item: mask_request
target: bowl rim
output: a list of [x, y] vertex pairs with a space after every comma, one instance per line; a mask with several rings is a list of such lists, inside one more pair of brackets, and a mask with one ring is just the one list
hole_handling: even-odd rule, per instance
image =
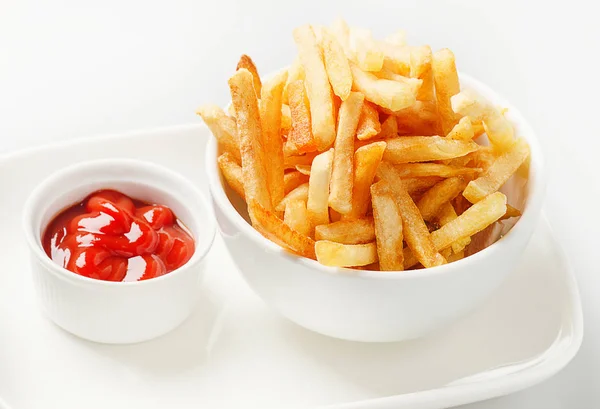
[[512, 228], [503, 236], [489, 246], [474, 254], [457, 261], [438, 266], [416, 270], [388, 271], [360, 270], [349, 268], [325, 266], [317, 261], [291, 253], [263, 236], [248, 223], [237, 211], [226, 195], [220, 176], [220, 172], [217, 161], [217, 145], [215, 139], [210, 134], [205, 156], [205, 166], [210, 190], [213, 200], [228, 219], [240, 232], [259, 246], [293, 262], [297, 262], [311, 269], [332, 275], [340, 275], [362, 279], [423, 279], [440, 274], [446, 274], [453, 270], [460, 269], [495, 254], [503, 252], [505, 248], [509, 248], [512, 244], [523, 232], [527, 224], [535, 223], [540, 213], [546, 189], [546, 174], [542, 150], [536, 134], [531, 126], [522, 115], [520, 111], [495, 91], [480, 81], [465, 73], [459, 71], [459, 77], [461, 81], [461, 88], [472, 88], [481, 93], [492, 102], [507, 109], [507, 115], [512, 122], [517, 125], [520, 131], [518, 136], [527, 140], [531, 150], [528, 181], [530, 192], [523, 209], [522, 215]]
[[[124, 158], [106, 158], [72, 164], [55, 171], [36, 185], [29, 195], [24, 206], [22, 221], [22, 227], [25, 233], [25, 238], [30, 249], [30, 257], [42, 264], [45, 272], [53, 274], [59, 278], [76, 284], [106, 288], [125, 288], [149, 286], [156, 285], [164, 281], [172, 279], [196, 265], [206, 257], [212, 247], [216, 234], [216, 225], [208, 199], [194, 184], [182, 175], [166, 167], [147, 161]], [[201, 241], [202, 246], [198, 246], [198, 240], [195, 240], [194, 254], [184, 265], [164, 275], [147, 280], [137, 281], [122, 281], [116, 282], [96, 279], [79, 275], [53, 262], [43, 249], [34, 232], [39, 228], [45, 228], [33, 224], [34, 214], [39, 203], [46, 199], [49, 203], [47, 194], [49, 185], [55, 187], [52, 191], [52, 197], [59, 197], [69, 191], [69, 187], [56, 189], [60, 180], [84, 170], [100, 170], [119, 166], [124, 167], [134, 167], [149, 175], [158, 175], [184, 187], [187, 193], [183, 199], [178, 195], [173, 195], [164, 189], [152, 186], [154, 190], [159, 191], [173, 197], [173, 200], [188, 210], [193, 219], [202, 220], [202, 229], [197, 232], [198, 236], [203, 236], [207, 239]], [[203, 211], [199, 214], [192, 211], [189, 202], [196, 202]], [[121, 180], [126, 181], [132, 181], [125, 176]], [[209, 216], [201, 219], [201, 213]]]

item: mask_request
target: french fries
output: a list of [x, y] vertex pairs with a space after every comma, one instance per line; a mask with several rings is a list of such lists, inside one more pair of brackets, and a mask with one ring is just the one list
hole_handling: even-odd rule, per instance
[[377, 252], [375, 243], [361, 244], [349, 245], [351, 244], [342, 244], [325, 240], [320, 240], [315, 243], [315, 250], [317, 259], [322, 265], [337, 267], [350, 267], [363, 266], [377, 262]]
[[[489, 226], [505, 214], [506, 210], [506, 196], [500, 192], [495, 192], [472, 206], [454, 220], [448, 223], [431, 233], [431, 238], [435, 247], [439, 251], [444, 250], [458, 240], [463, 238], [472, 236]], [[407, 268], [411, 267], [419, 261], [417, 256], [413, 255], [410, 250], [405, 249], [404, 256], [405, 260], [404, 267]]]
[[303, 183], [290, 191], [276, 207], [277, 212], [283, 212], [288, 203], [294, 200], [302, 200], [306, 202], [308, 199], [309, 187], [309, 183]]
[[285, 86], [283, 91], [282, 100], [283, 104], [288, 104], [289, 102], [288, 94], [289, 84], [296, 81], [304, 81], [305, 75], [304, 69], [300, 61], [299, 57], [296, 57], [294, 61], [288, 70], [288, 78]]
[[446, 136], [450, 139], [465, 140], [470, 140], [475, 137], [475, 133], [470, 119], [468, 116], [463, 116], [459, 121]]
[[402, 216], [398, 207], [391, 193], [386, 181], [381, 181], [371, 186], [371, 192], [374, 222], [375, 226], [377, 251], [380, 268], [383, 271], [400, 271], [404, 269]]
[[429, 46], [407, 45], [402, 31], [381, 40], [374, 39], [369, 31], [350, 27], [341, 19], [329, 27], [305, 25], [292, 31], [298, 54], [289, 68], [263, 80], [250, 57], [243, 55], [229, 83], [232, 101], [226, 113], [216, 105], [203, 105], [197, 111], [214, 135], [218, 145], [217, 162], [224, 182], [247, 202], [251, 225], [265, 237], [299, 256], [315, 259], [323, 265], [364, 270], [397, 271], [412, 268], [428, 268], [459, 260], [480, 250], [496, 236], [487, 234], [511, 227], [513, 223], [499, 224], [498, 221], [521, 216], [521, 211], [507, 204], [507, 197], [498, 190], [513, 176], [527, 178], [529, 171], [529, 145], [519, 138], [504, 111], [470, 89], [461, 90], [454, 54], [446, 48], [433, 53]]
[[451, 177], [453, 178], [446, 179], [438, 183], [424, 193], [420, 200], [418, 201], [417, 206], [424, 220], [429, 221], [433, 220], [443, 204], [448, 202], [451, 200], [463, 191], [466, 185], [466, 181], [461, 177]]
[[512, 125], [496, 107], [486, 101], [478, 94], [472, 90], [464, 90], [451, 97], [451, 106], [454, 112], [464, 115], [470, 116], [475, 120], [479, 120], [483, 122], [484, 129], [492, 145], [498, 150], [503, 152], [509, 149], [514, 142], [514, 131]]
[[286, 224], [273, 213], [262, 206], [255, 200], [251, 200], [249, 206], [250, 214], [254, 215], [253, 226], [268, 239], [293, 252], [308, 258], [315, 259], [315, 243], [313, 239], [294, 230]]
[[236, 70], [242, 69], [246, 69], [250, 72], [252, 76], [254, 89], [256, 94], [257, 98], [260, 98], [262, 89], [262, 85], [259, 73], [252, 59], [248, 55], [243, 54], [240, 59], [237, 65]]
[[269, 160], [265, 161], [266, 167], [267, 180], [273, 208], [283, 199], [284, 193], [284, 170], [283, 141], [280, 135], [281, 127], [281, 123], [282, 103], [281, 99], [284, 85], [287, 79], [287, 71], [283, 71], [270, 79], [262, 86], [262, 90], [260, 106], [260, 115], [264, 149], [267, 159]]
[[384, 60], [384, 54], [377, 46], [371, 35], [370, 30], [358, 29], [350, 29], [350, 48], [353, 52], [355, 61], [360, 68], [365, 71], [378, 71], [382, 68]]
[[449, 49], [442, 49], [433, 54], [432, 65], [435, 88], [436, 99], [440, 121], [442, 131], [444, 135], [448, 134], [457, 122], [457, 117], [451, 103], [451, 98], [460, 92], [460, 86], [456, 67], [454, 54]]
[[408, 247], [411, 249], [421, 264], [427, 268], [444, 264], [447, 262], [444, 258], [436, 249], [433, 242], [427, 227], [417, 207], [401, 183], [393, 186], [393, 192], [401, 213], [403, 222], [402, 226], [404, 237]]
[[344, 51], [342, 47], [335, 37], [330, 33], [328, 29], [324, 28], [321, 32], [322, 39], [321, 43], [325, 66], [334, 93], [344, 101], [349, 97], [352, 86], [352, 75], [349, 64]]
[[[440, 208], [438, 212], [437, 218], [440, 225], [442, 226], [452, 221], [458, 217], [458, 216], [451, 202], [445, 202]], [[464, 237], [452, 243], [451, 248], [453, 253], [459, 253], [464, 251], [465, 247], [470, 244], [472, 238], [468, 237]]]
[[359, 93], [353, 92], [342, 104], [340, 108], [340, 114], [334, 152], [332, 172], [330, 185], [329, 206], [343, 215], [350, 212], [352, 207], [353, 165], [354, 139], [364, 99], [363, 95]]
[[229, 185], [241, 198], [245, 199], [244, 187], [243, 180], [242, 170], [241, 166], [237, 163], [233, 155], [228, 152], [225, 152], [218, 157], [218, 164], [224, 177]]
[[236, 121], [226, 115], [224, 111], [219, 107], [213, 104], [208, 104], [200, 107], [196, 112], [203, 120], [217, 140], [219, 147], [221, 151], [231, 153], [238, 163], [241, 163], [240, 144], [240, 139], [236, 127]]
[[316, 142], [317, 148], [322, 151], [332, 146], [335, 139], [335, 124], [333, 112], [333, 102], [331, 88], [320, 50], [317, 43], [313, 29], [309, 26], [303, 26], [295, 29], [293, 33], [294, 39], [298, 48], [300, 60], [305, 72], [305, 84], [308, 97], [310, 104], [310, 109], [312, 125], [312, 132]]
[[415, 162], [421, 162], [450, 159], [463, 156], [479, 149], [479, 145], [473, 141], [453, 140], [438, 136], [424, 137], [416, 136], [414, 137], [400, 137], [387, 140], [387, 147], [384, 156], [384, 160], [397, 164]]
[[318, 155], [313, 161], [311, 169], [311, 173], [309, 179], [309, 187], [307, 203], [308, 216], [313, 227], [323, 224], [329, 224], [329, 208], [328, 204], [329, 196], [329, 187], [331, 179], [332, 167], [334, 153], [332, 149]]
[[419, 89], [416, 98], [420, 101], [434, 101], [435, 99], [434, 82], [432, 68], [432, 49], [428, 46], [423, 46], [419, 47], [412, 47], [410, 55], [410, 76], [414, 78], [422, 79], [422, 84]]
[[287, 203], [285, 209], [283, 222], [287, 225], [292, 229], [306, 236], [310, 236], [311, 230], [311, 226], [308, 217], [305, 200], [292, 200]]
[[370, 187], [373, 181], [385, 150], [386, 142], [375, 142], [368, 145], [358, 148], [354, 154], [354, 169], [352, 199], [352, 207], [350, 212], [345, 216], [349, 219], [356, 219], [361, 218], [366, 215], [369, 203]]
[[475, 203], [492, 193], [496, 191], [510, 178], [525, 161], [529, 156], [529, 145], [522, 139], [518, 139], [507, 152], [498, 157], [485, 173], [478, 178], [470, 182], [463, 193], [463, 196], [472, 203]]
[[359, 120], [357, 131], [357, 138], [360, 140], [367, 140], [373, 138], [381, 132], [381, 124], [379, 120], [379, 115], [376, 107], [371, 103], [367, 101], [364, 101], [361, 114]]
[[[261, 124], [257, 98], [254, 89], [252, 74], [247, 70], [241, 67], [229, 80], [232, 102], [235, 108], [236, 114], [237, 131], [240, 138], [240, 142], [245, 196], [248, 203], [256, 201], [258, 205], [268, 210], [272, 209], [272, 205], [267, 180]], [[250, 218], [254, 221], [252, 210], [255, 206], [249, 209]]]
[[315, 238], [317, 241], [326, 240], [344, 244], [363, 244], [375, 241], [375, 230], [373, 218], [362, 218], [364, 219], [347, 220], [343, 220], [323, 225], [316, 226], [315, 231]]
[[291, 129], [288, 135], [286, 146], [287, 150], [296, 155], [315, 151], [317, 148], [315, 140], [312, 133], [309, 103], [305, 91], [304, 81], [299, 80], [288, 84], [288, 98], [291, 120]]
[[413, 104], [416, 100], [415, 94], [409, 85], [394, 81], [377, 78], [374, 74], [363, 71], [355, 65], [351, 64], [351, 68], [353, 79], [353, 90], [360, 92], [364, 95], [367, 100], [392, 111], [397, 111], [408, 107]]

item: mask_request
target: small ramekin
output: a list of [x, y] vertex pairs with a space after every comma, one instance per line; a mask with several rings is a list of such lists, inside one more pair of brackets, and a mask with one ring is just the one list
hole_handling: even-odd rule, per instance
[[[199, 296], [199, 287], [203, 278], [204, 260], [213, 242], [216, 229], [210, 206], [201, 192], [189, 181], [182, 176], [166, 168], [147, 162], [125, 159], [108, 159], [76, 164], [63, 169], [51, 175], [35, 188], [25, 204], [23, 223], [26, 240], [29, 246], [33, 281], [42, 308], [49, 318], [65, 330], [79, 337], [96, 342], [116, 344], [141, 342], [161, 336], [180, 325], [191, 313]], [[88, 278], [69, 271], [56, 264], [47, 256], [42, 247], [41, 238], [45, 228], [54, 216], [67, 207], [82, 200], [89, 194], [100, 189], [114, 189], [137, 199], [169, 206], [180, 220], [189, 228], [195, 240], [195, 251], [191, 259], [183, 266], [163, 276], [139, 282], [110, 282]]]

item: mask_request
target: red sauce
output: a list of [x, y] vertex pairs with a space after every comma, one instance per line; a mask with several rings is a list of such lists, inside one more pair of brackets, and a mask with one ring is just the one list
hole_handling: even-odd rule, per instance
[[57, 264], [77, 274], [96, 279], [111, 281], [130, 281], [145, 280], [166, 274], [185, 264], [194, 253], [194, 241], [191, 235], [168, 207], [139, 201], [113, 190], [103, 190], [92, 193], [81, 202], [70, 207], [58, 214], [47, 227], [42, 239], [43, 248], [49, 257]]

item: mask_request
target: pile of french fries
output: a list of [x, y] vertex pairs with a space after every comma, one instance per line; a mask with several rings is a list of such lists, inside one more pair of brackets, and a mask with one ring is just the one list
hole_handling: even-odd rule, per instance
[[501, 219], [520, 216], [520, 212], [507, 204], [507, 197], [497, 190], [529, 159], [529, 147], [525, 140], [515, 137], [513, 128], [500, 109], [469, 89], [461, 90], [453, 53], [446, 48], [433, 53], [430, 46], [408, 46], [401, 31], [383, 40], [375, 40], [368, 30], [349, 28], [344, 21], [339, 20], [329, 27], [303, 25], [292, 32], [299, 53], [290, 67], [263, 81], [251, 59], [244, 54], [229, 82], [232, 103], [227, 112], [215, 105], [204, 105], [197, 110], [219, 143], [218, 164], [228, 185], [247, 202], [252, 225], [264, 236], [296, 254], [317, 260], [324, 265], [386, 271], [437, 266], [463, 258], [473, 236]]

